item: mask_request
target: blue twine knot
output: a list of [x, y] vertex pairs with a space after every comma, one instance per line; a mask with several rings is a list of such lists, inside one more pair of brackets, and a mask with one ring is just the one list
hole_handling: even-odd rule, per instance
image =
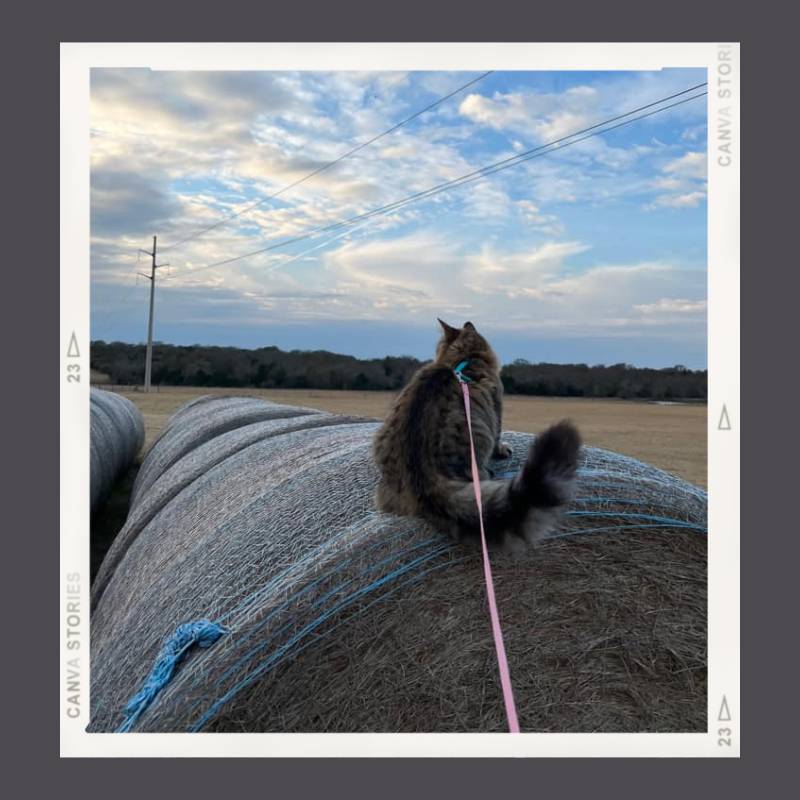
[[178, 665], [194, 645], [207, 649], [229, 630], [221, 624], [207, 620], [199, 620], [180, 625], [166, 641], [159, 652], [154, 665], [142, 688], [129, 700], [124, 709], [126, 718], [116, 732], [129, 732], [139, 717], [171, 679]]
[[459, 382], [462, 383], [472, 382], [472, 379], [467, 376], [468, 375], [463, 374], [463, 370], [469, 365], [469, 359], [460, 362], [453, 370]]

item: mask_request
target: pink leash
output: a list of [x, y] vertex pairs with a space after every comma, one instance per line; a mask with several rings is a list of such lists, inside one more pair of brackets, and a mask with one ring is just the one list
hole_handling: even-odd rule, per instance
[[460, 372], [467, 363], [463, 361], [455, 370], [456, 376], [461, 384], [470, 440], [472, 482], [479, 514], [485, 580], [495, 647], [509, 730], [512, 734], [520, 732], [510, 676], [496, 602], [492, 575], [484, 526], [479, 472], [475, 452], [471, 421], [470, 398], [468, 386], [469, 379]]

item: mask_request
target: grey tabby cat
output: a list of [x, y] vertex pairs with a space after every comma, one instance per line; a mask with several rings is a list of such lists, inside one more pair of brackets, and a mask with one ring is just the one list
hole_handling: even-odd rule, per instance
[[561, 511], [572, 495], [577, 469], [580, 438], [577, 429], [568, 421], [560, 422], [536, 437], [523, 467], [512, 480], [493, 480], [487, 467], [491, 457], [508, 458], [511, 449], [501, 441], [502, 391], [498, 361], [490, 346], [469, 321], [459, 330], [439, 320], [443, 333], [433, 361], [418, 369], [400, 395], [374, 440], [373, 453], [381, 474], [377, 492], [377, 507], [386, 512], [421, 517], [456, 538], [479, 536], [479, 518], [472, 485], [469, 440], [462, 391], [453, 369], [462, 361], [469, 362], [462, 372], [469, 380], [473, 434], [480, 477], [486, 537], [516, 550], [521, 542], [533, 542], [554, 526]]

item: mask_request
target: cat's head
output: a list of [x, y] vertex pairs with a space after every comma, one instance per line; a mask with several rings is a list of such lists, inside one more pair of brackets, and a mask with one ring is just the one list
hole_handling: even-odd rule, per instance
[[497, 370], [499, 367], [496, 355], [487, 341], [477, 330], [471, 322], [465, 322], [462, 328], [454, 328], [440, 319], [438, 321], [442, 329], [442, 336], [437, 345], [435, 360], [454, 368], [461, 360], [479, 358], [488, 363], [491, 368]]

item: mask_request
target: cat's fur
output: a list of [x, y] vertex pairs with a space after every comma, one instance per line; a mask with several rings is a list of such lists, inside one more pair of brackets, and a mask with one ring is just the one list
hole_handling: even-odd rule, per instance
[[470, 321], [458, 330], [439, 320], [443, 331], [434, 359], [412, 376], [374, 439], [374, 456], [381, 474], [376, 497], [379, 509], [396, 514], [418, 516], [455, 537], [479, 535], [479, 518], [472, 485], [469, 437], [461, 388], [453, 371], [462, 360], [469, 360], [464, 374], [471, 379], [469, 385], [474, 443], [480, 478], [486, 538], [514, 547], [514, 542], [533, 542], [554, 526], [563, 507], [571, 497], [577, 469], [580, 438], [576, 428], [565, 420], [538, 435], [520, 472], [511, 480], [492, 480], [488, 467], [490, 458], [510, 456], [510, 448], [500, 440], [502, 416], [502, 388], [497, 357]]

